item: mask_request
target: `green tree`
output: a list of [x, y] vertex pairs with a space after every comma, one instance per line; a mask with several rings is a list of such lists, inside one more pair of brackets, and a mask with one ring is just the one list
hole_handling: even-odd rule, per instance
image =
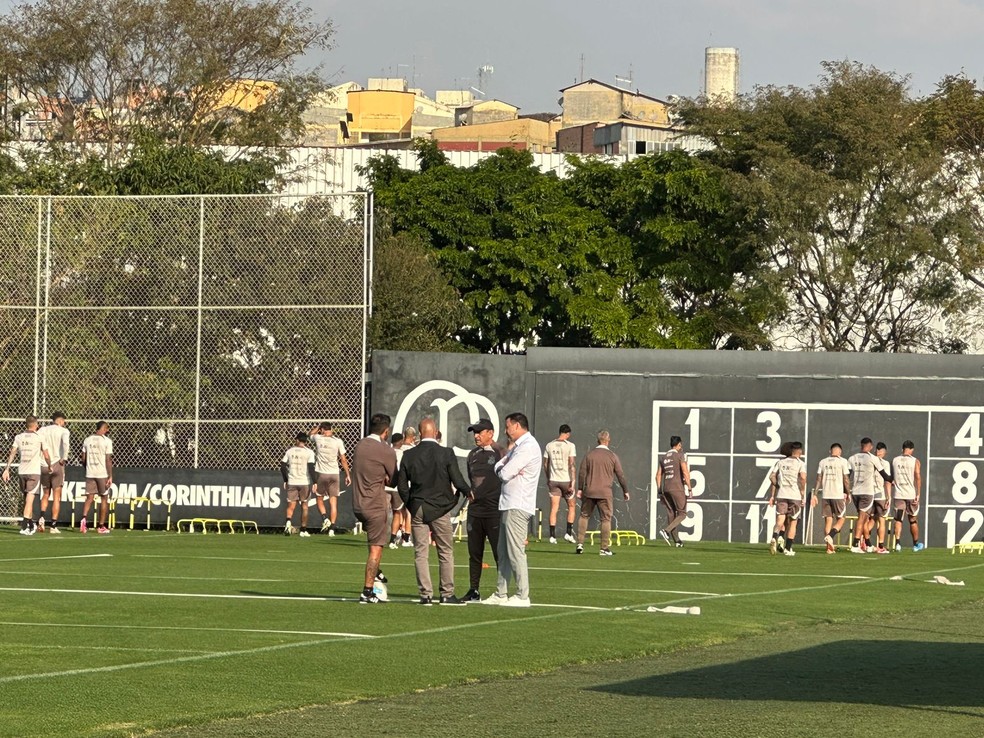
[[437, 351], [464, 351], [458, 337], [461, 331], [469, 322], [468, 310], [437, 264], [434, 253], [424, 242], [407, 233], [401, 233], [376, 239], [373, 266], [373, 312], [369, 327], [369, 340], [372, 350]]
[[966, 305], [966, 284], [949, 253], [969, 224], [961, 207], [952, 198], [953, 185], [944, 175], [951, 149], [927, 120], [927, 101], [911, 97], [906, 78], [847, 62], [826, 63], [820, 83], [810, 89], [763, 87], [731, 107], [714, 107], [688, 102], [678, 111], [690, 130], [715, 144], [703, 157], [727, 173], [731, 195], [762, 222], [762, 243], [778, 279], [790, 313], [775, 334], [781, 347], [831, 350], [900, 351], [933, 349], [948, 338], [945, 322]]
[[45, 135], [53, 142], [71, 142], [84, 158], [89, 145], [97, 142], [99, 153], [114, 163], [142, 131], [149, 130], [171, 142], [196, 146], [215, 143], [273, 146], [293, 142], [301, 130], [301, 114], [312, 95], [325, 87], [319, 69], [301, 66], [306, 53], [330, 47], [332, 24], [316, 18], [311, 9], [291, 0], [44, 0], [18, 4], [0, 18], [0, 67], [28, 106], [49, 105], [58, 115]]

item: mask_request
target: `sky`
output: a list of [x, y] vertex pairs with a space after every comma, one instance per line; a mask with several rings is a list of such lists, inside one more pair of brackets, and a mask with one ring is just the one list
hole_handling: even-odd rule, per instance
[[320, 60], [332, 83], [354, 80], [364, 85], [370, 76], [403, 76], [432, 96], [437, 89], [479, 87], [478, 67], [489, 65], [495, 70], [482, 86], [487, 95], [518, 105], [523, 113], [559, 111], [560, 89], [580, 80], [583, 54], [583, 76], [615, 85], [615, 76], [633, 79], [632, 87], [655, 97], [701, 94], [704, 50], [707, 46], [738, 47], [740, 54], [742, 92], [748, 92], [758, 85], [809, 86], [818, 82], [822, 61], [848, 59], [910, 77], [914, 94], [931, 94], [942, 76], [962, 72], [974, 79], [984, 78], [984, 0], [677, 0], [671, 3], [658, 0], [456, 0], [307, 0], [307, 6], [336, 25], [335, 47]]

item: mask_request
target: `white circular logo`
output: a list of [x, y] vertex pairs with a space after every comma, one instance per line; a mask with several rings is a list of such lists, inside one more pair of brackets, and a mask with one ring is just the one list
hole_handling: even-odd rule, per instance
[[[435, 398], [430, 405], [436, 409], [436, 420], [438, 427], [444, 431], [443, 442], [447, 445], [449, 438], [448, 414], [450, 410], [458, 405], [464, 405], [468, 412], [468, 424], [477, 422], [480, 417], [487, 416], [493, 425], [493, 433], [498, 437], [500, 427], [498, 413], [493, 403], [486, 397], [471, 392], [460, 385], [446, 380], [431, 380], [418, 386], [405, 397], [394, 420], [394, 432], [400, 432], [404, 427], [410, 412], [421, 397], [431, 392], [441, 391], [452, 394], [450, 399]], [[472, 447], [464, 449], [453, 445], [454, 452], [460, 457], [466, 457]], [[481, 412], [480, 408], [486, 412]]]

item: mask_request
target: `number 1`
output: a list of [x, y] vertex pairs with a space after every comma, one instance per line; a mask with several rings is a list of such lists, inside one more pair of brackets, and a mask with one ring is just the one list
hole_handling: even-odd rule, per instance
[[684, 424], [690, 427], [690, 441], [689, 450], [695, 450], [699, 449], [700, 441], [699, 426], [700, 414], [700, 410], [695, 408], [691, 410]]

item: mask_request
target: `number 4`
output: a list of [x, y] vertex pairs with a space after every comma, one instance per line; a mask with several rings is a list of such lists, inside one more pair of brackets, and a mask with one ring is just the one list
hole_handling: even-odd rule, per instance
[[967, 448], [971, 455], [979, 455], [984, 442], [981, 435], [980, 420], [980, 413], [974, 413], [969, 415], [954, 438], [954, 446], [957, 448]]

